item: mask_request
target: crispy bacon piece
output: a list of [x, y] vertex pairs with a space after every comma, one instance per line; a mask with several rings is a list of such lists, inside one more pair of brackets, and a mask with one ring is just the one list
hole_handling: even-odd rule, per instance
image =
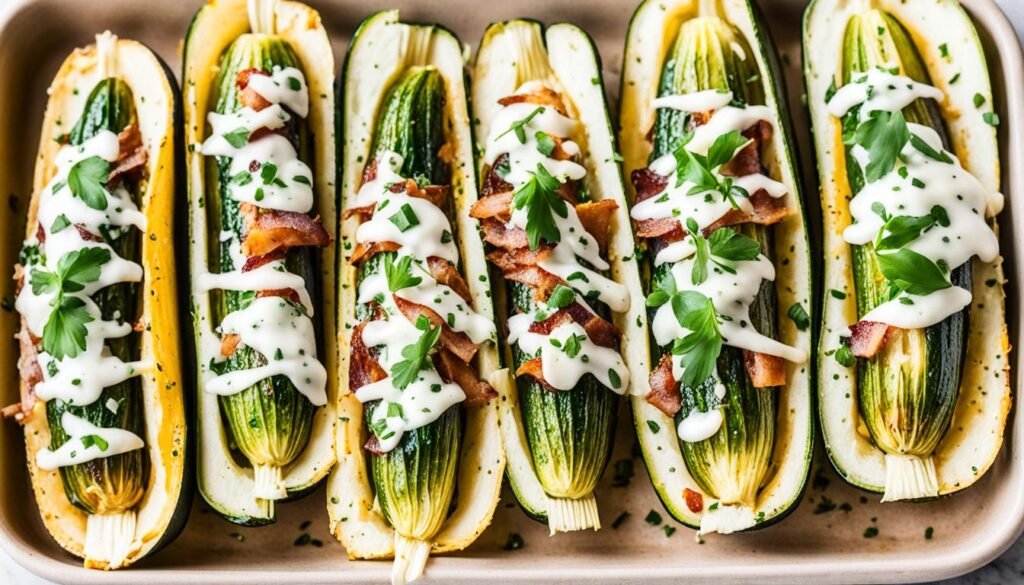
[[634, 186], [636, 193], [636, 201], [639, 202], [649, 198], [662, 192], [668, 185], [669, 177], [664, 176], [657, 173], [648, 168], [643, 168], [632, 171], [631, 175], [631, 180]]
[[242, 268], [243, 273], [254, 270], [268, 263], [277, 260], [285, 259], [285, 250], [279, 249], [271, 253], [264, 255], [251, 257], [247, 258]]
[[597, 242], [602, 253], [606, 251], [610, 233], [612, 217], [619, 205], [613, 200], [608, 200], [582, 203], [576, 206], [576, 211], [581, 223], [586, 231], [594, 237]]
[[354, 328], [351, 337], [351, 357], [349, 367], [349, 388], [354, 391], [366, 385], [386, 378], [388, 374], [378, 362], [371, 351], [363, 342], [362, 334], [367, 322], [362, 322]]
[[476, 354], [478, 348], [465, 333], [453, 331], [437, 313], [430, 309], [397, 296], [393, 296], [397, 308], [414, 324], [420, 315], [429, 319], [432, 327], [442, 327], [439, 343], [442, 347], [447, 348], [466, 363], [470, 362]]
[[562, 115], [567, 115], [567, 111], [562, 100], [560, 95], [552, 89], [545, 87], [540, 87], [529, 93], [511, 95], [498, 100], [499, 105], [506, 106], [517, 103], [528, 103], [552, 107]]
[[445, 259], [433, 256], [428, 259], [428, 268], [431, 274], [440, 284], [448, 286], [458, 295], [468, 302], [472, 301], [470, 292], [467, 284], [463, 277], [456, 269], [454, 265]]
[[228, 357], [234, 354], [240, 342], [240, 336], [236, 334], [225, 334], [221, 340], [221, 355], [224, 357]]
[[39, 340], [32, 337], [23, 318], [20, 330], [16, 336], [20, 347], [20, 353], [18, 361], [18, 368], [20, 379], [22, 380], [20, 401], [0, 409], [0, 416], [7, 418], [13, 418], [21, 424], [31, 413], [37, 400], [34, 390], [35, 385], [43, 380], [43, 375], [38, 360], [37, 344]]
[[885, 344], [894, 332], [896, 328], [884, 323], [869, 321], [860, 321], [851, 326], [851, 334], [849, 346], [853, 355], [860, 358], [873, 358]]
[[400, 248], [399, 244], [392, 242], [377, 242], [367, 245], [362, 243], [356, 244], [349, 262], [354, 265], [369, 257], [379, 253], [396, 251]]
[[82, 239], [86, 241], [97, 242], [103, 242], [103, 238], [100, 236], [89, 231], [83, 226], [79, 224], [75, 224], [74, 226], [76, 230], [79, 234]]
[[536, 266], [550, 254], [552, 246], [547, 244], [539, 246], [537, 250], [531, 250], [527, 247], [514, 248], [510, 250], [498, 249], [488, 254], [487, 259], [498, 267], [503, 273], [527, 267]]
[[[449, 186], [431, 185], [420, 187], [414, 180], [408, 179], [404, 182], [394, 184], [389, 187], [389, 191], [396, 193], [405, 193], [412, 197], [424, 199], [428, 201], [437, 207], [441, 207], [448, 196]], [[348, 209], [343, 212], [343, 219], [358, 215], [362, 221], [367, 221], [372, 217], [375, 209], [374, 205]]]
[[485, 175], [485, 180], [480, 193], [481, 200], [497, 193], [512, 192], [514, 189], [513, 185], [503, 180], [494, 169], [507, 164], [508, 153], [500, 155], [496, 160], [494, 164]]
[[133, 123], [124, 129], [118, 134], [119, 146], [119, 156], [108, 176], [108, 182], [115, 185], [125, 176], [141, 170], [145, 165], [148, 159], [148, 154], [144, 147], [141, 134], [137, 124]]
[[674, 416], [681, 408], [681, 396], [679, 383], [675, 380], [672, 370], [671, 354], [667, 353], [662, 356], [658, 365], [651, 373], [649, 380], [651, 389], [645, 399], [668, 416]]
[[753, 386], [757, 388], [766, 388], [782, 386], [786, 381], [784, 362], [783, 358], [762, 353], [743, 350], [745, 368]]
[[259, 75], [268, 76], [267, 72], [259, 68], [250, 68], [240, 71], [236, 78], [236, 86], [239, 92], [238, 97], [239, 101], [243, 106], [251, 108], [256, 111], [260, 111], [271, 106], [271, 103], [254, 90], [248, 87], [251, 75]]
[[736, 154], [734, 158], [721, 169], [723, 176], [742, 176], [761, 172], [760, 153], [760, 145], [770, 140], [772, 136], [772, 126], [762, 119], [743, 132], [743, 136], [754, 141]]
[[513, 196], [511, 189], [482, 197], [470, 208], [470, 217], [477, 219], [495, 218], [507, 223], [511, 216], [510, 209]]
[[381, 455], [386, 452], [383, 451], [376, 435], [370, 432], [369, 438], [365, 444], [364, 443], [364, 448], [366, 451], [375, 455]]
[[568, 306], [560, 309], [543, 321], [532, 323], [529, 328], [529, 332], [548, 335], [555, 329], [567, 323], [574, 322], [583, 327], [591, 341], [597, 345], [618, 350], [620, 333], [613, 324], [599, 316], [592, 313], [576, 301]]
[[[750, 202], [753, 208], [753, 214], [747, 214], [739, 210], [731, 210], [722, 217], [704, 229], [703, 233], [708, 234], [720, 227], [735, 225], [748, 222], [763, 225], [771, 225], [780, 221], [789, 215], [790, 211], [785, 202], [784, 198], [773, 198], [765, 190], [759, 190], [750, 197]], [[667, 243], [681, 240], [685, 237], [686, 231], [675, 218], [637, 220], [637, 236], [641, 238], [660, 238]]]
[[518, 228], [509, 229], [504, 222], [494, 218], [489, 218], [481, 221], [485, 241], [495, 247], [505, 249], [525, 248], [529, 245], [525, 231]]
[[277, 250], [303, 246], [325, 247], [331, 243], [331, 238], [323, 226], [319, 217], [312, 217], [304, 213], [264, 209], [244, 202], [240, 207], [240, 211], [245, 216], [246, 226], [246, 235], [241, 249], [247, 257], [270, 255]]
[[701, 493], [691, 490], [688, 488], [684, 488], [683, 493], [687, 508], [693, 513], [700, 513], [703, 509], [703, 498]]
[[540, 358], [532, 358], [521, 364], [515, 372], [515, 377], [526, 376], [530, 376], [548, 391], [556, 392], [557, 389], [549, 385], [543, 376], [542, 362]]
[[485, 404], [490, 400], [497, 397], [497, 392], [486, 382], [480, 380], [477, 372], [465, 362], [460, 359], [454, 354], [443, 348], [433, 355], [433, 362], [440, 376], [447, 382], [459, 385], [466, 395], [465, 406], [477, 406]]
[[271, 297], [280, 297], [290, 301], [295, 305], [299, 305], [301, 302], [298, 292], [293, 289], [284, 288], [286, 289], [271, 289], [259, 291], [256, 294], [256, 298]]
[[534, 289], [534, 298], [541, 300], [546, 299], [550, 294], [562, 281], [556, 276], [536, 266], [528, 266], [506, 272], [504, 276], [508, 280], [522, 283]]

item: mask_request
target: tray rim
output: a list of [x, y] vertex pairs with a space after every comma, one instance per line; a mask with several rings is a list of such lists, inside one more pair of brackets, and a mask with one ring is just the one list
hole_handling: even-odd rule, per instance
[[[504, 565], [499, 575], [486, 565], [494, 560], [471, 557], [471, 565], [455, 564], [453, 557], [433, 558], [428, 576], [437, 580], [482, 581], [509, 583], [527, 581], [573, 585], [584, 580], [611, 583], [677, 583], [680, 578], [702, 583], [725, 579], [748, 583], [787, 583], [798, 584], [912, 582], [945, 579], [960, 576], [988, 564], [1008, 549], [1024, 532], [1024, 490], [1014, 490], [1010, 508], [1001, 511], [1002, 521], [986, 533], [986, 539], [968, 543], [937, 559], [932, 555], [894, 556], [865, 563], [861, 558], [820, 560], [811, 555], [752, 567], [734, 567], [724, 564], [704, 566], [687, 574], [679, 567], [645, 566], [641, 576], [625, 557], [620, 565], [594, 567], [564, 566], [545, 569], [543, 573], [526, 565]], [[142, 579], [152, 584], [194, 582], [235, 584], [256, 581], [292, 584], [385, 581], [390, 569], [386, 563], [364, 561], [340, 574], [337, 570], [289, 571], [280, 570], [236, 571], [160, 568], [105, 572], [78, 568], [69, 574], [68, 565], [33, 547], [0, 515], [0, 548], [22, 567], [37, 576], [55, 582], [92, 583], [136, 583]], [[1009, 199], [1024, 198], [1024, 165], [1006, 163], [1024, 158], [1024, 53], [1009, 19], [994, 0], [959, 0], [978, 28], [982, 29], [996, 51], [1001, 70], [989, 65], [996, 86], [1001, 85], [1007, 99], [1000, 105], [1006, 113], [1003, 125], [1006, 144], [1003, 191]], [[1019, 452], [1024, 449], [1024, 410], [1013, 405], [1003, 443], [1013, 445], [1001, 482], [1024, 478], [1024, 463]], [[8, 28], [16, 15], [39, 0], [8, 0], [0, 6], [0, 37]], [[1010, 268], [1024, 268], [1024, 235], [1020, 230], [1005, 234], [1002, 239], [1013, 243], [1015, 263]], [[1014, 371], [1012, 388], [1024, 388], [1024, 355], [1010, 361]], [[786, 91], [788, 100], [803, 91], [802, 79], [797, 88], [790, 84]], [[1015, 293], [1012, 308], [1019, 310], [1020, 293]], [[750, 0], [761, 4], [777, 0]], [[791, 0], [806, 4], [808, 0]]]

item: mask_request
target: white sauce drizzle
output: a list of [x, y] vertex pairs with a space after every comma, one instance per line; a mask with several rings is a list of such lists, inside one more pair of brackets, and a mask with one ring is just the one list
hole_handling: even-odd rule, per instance
[[[303, 311], [279, 296], [257, 297], [248, 306], [225, 316], [218, 330], [223, 335], [239, 335], [239, 347], [248, 347], [263, 355], [268, 363], [257, 367], [229, 372], [205, 380], [204, 391], [220, 395], [233, 395], [273, 376], [283, 375], [315, 406], [326, 405], [326, 369], [317, 359], [316, 336], [312, 321], [314, 309], [305, 281], [301, 276], [287, 271], [284, 260], [275, 260], [249, 271], [241, 271], [246, 259], [234, 234], [226, 230], [220, 234], [220, 242], [225, 242], [236, 270], [217, 274], [206, 272], [196, 275], [201, 290], [255, 291], [289, 289], [296, 291]], [[312, 212], [315, 203], [312, 185], [312, 172], [286, 137], [270, 133], [249, 142], [249, 134], [262, 128], [273, 130], [283, 127], [294, 115], [307, 117], [309, 109], [308, 90], [303, 72], [293, 67], [282, 68], [275, 66], [271, 75], [251, 75], [248, 87], [272, 104], [259, 112], [247, 107], [230, 114], [208, 113], [212, 133], [199, 149], [204, 155], [231, 157], [230, 172], [233, 176], [229, 191], [232, 199], [266, 209], [302, 213]], [[238, 130], [241, 138], [225, 138]], [[231, 143], [243, 139], [245, 143], [238, 147]]]
[[[709, 261], [707, 279], [699, 285], [693, 285], [692, 276], [696, 247], [692, 236], [665, 246], [655, 258], [655, 265], [668, 264], [678, 290], [699, 292], [710, 299], [720, 317], [719, 328], [725, 345], [780, 357], [799, 364], [807, 360], [807, 352], [758, 333], [750, 320], [750, 305], [759, 293], [762, 282], [775, 280], [775, 267], [763, 254], [753, 261], [729, 261], [736, 273], [728, 273]], [[633, 206], [631, 217], [636, 220], [675, 219], [683, 227], [687, 218], [692, 218], [702, 230], [715, 223], [733, 209], [732, 204], [716, 191], [712, 190], [688, 194], [695, 185], [687, 180], [676, 186], [677, 163], [673, 155], [669, 154], [654, 160], [649, 167], [652, 171], [669, 178], [665, 190]], [[690, 113], [714, 111], [707, 122], [696, 127], [686, 149], [694, 153], [705, 154], [717, 138], [732, 131], [742, 132], [761, 121], [772, 123], [771, 109], [763, 105], [732, 106], [733, 94], [715, 89], [662, 97], [653, 101], [654, 108], [666, 107]], [[681, 441], [696, 442], [713, 437], [720, 429], [724, 418], [718, 406], [705, 412], [694, 409], [681, 420], [676, 432]], [[669, 304], [664, 304], [656, 312], [650, 328], [659, 346], [668, 345], [690, 333], [678, 320]], [[733, 178], [734, 183], [752, 194], [763, 189], [774, 199], [787, 195], [788, 189], [784, 184], [760, 173]], [[684, 374], [680, 356], [672, 356], [673, 376], [678, 380]], [[726, 390], [714, 371], [715, 393], [720, 402], [725, 396]], [[740, 197], [736, 202], [741, 211], [750, 215], [753, 209], [749, 199]], [[734, 45], [733, 50], [740, 56], [743, 50]]]
[[[378, 362], [389, 374], [393, 366], [405, 359], [401, 352], [424, 334], [398, 310], [393, 297], [398, 297], [429, 309], [438, 314], [453, 331], [465, 333], [475, 345], [496, 339], [496, 328], [493, 321], [479, 314], [449, 286], [440, 284], [427, 269], [429, 257], [437, 256], [458, 265], [460, 259], [450, 221], [442, 210], [424, 199], [389, 191], [390, 186], [407, 181], [398, 172], [404, 162], [401, 155], [387, 150], [377, 154], [375, 178], [363, 184], [354, 198], [352, 208], [376, 206], [373, 217], [358, 227], [355, 237], [357, 243], [392, 242], [399, 244], [397, 258], [411, 257], [411, 275], [422, 279], [417, 285], [391, 293], [383, 268], [363, 279], [359, 284], [357, 303], [378, 302], [388, 318], [371, 321], [362, 329], [362, 341], [369, 348], [378, 348]], [[390, 451], [398, 445], [405, 432], [419, 428], [433, 422], [452, 406], [466, 399], [465, 393], [457, 384], [445, 382], [429, 364], [405, 389], [396, 388], [391, 377], [363, 386], [355, 391], [356, 398], [363, 403], [379, 400], [370, 418], [382, 452]], [[409, 217], [402, 209], [407, 204], [416, 225], [408, 225], [404, 231], [390, 218], [398, 214]]]
[[[853, 223], [844, 230], [843, 239], [850, 244], [865, 245], [875, 241], [886, 222], [872, 209], [881, 205], [889, 216], [928, 216], [936, 206], [944, 209], [949, 220], [949, 226], [934, 225], [904, 247], [937, 262], [944, 262], [951, 272], [977, 255], [983, 262], [991, 262], [999, 256], [998, 240], [987, 220], [1000, 212], [1004, 202], [1003, 194], [988, 191], [976, 178], [963, 168], [955, 155], [944, 150], [940, 136], [930, 127], [908, 123], [908, 130], [935, 150], [946, 154], [952, 162], [945, 162], [928, 157], [908, 142], [901, 152], [900, 160], [892, 171], [865, 186], [849, 203]], [[943, 100], [945, 95], [936, 88], [876, 67], [860, 75], [837, 91], [828, 104], [829, 113], [838, 117], [846, 115], [853, 107], [861, 106], [858, 115], [861, 120], [867, 119], [872, 111], [897, 112], [920, 98]], [[862, 319], [908, 329], [923, 328], [938, 323], [969, 305], [972, 298], [971, 291], [953, 286], [925, 295], [913, 295], [905, 292], [869, 311]], [[862, 168], [868, 165], [868, 154], [859, 144], [850, 151]]]
[[[38, 246], [44, 263], [31, 263], [25, 267], [25, 281], [14, 306], [24, 318], [27, 328], [35, 337], [44, 337], [44, 329], [55, 310], [51, 303], [57, 295], [56, 289], [36, 295], [30, 282], [33, 271], [56, 272], [61, 259], [70, 253], [92, 248], [107, 250], [111, 259], [101, 265], [99, 277], [76, 292], [64, 292], [64, 298], [78, 298], [92, 320], [85, 324], [84, 348], [76, 355], [58, 359], [42, 350], [37, 357], [43, 378], [33, 389], [43, 401], [56, 399], [78, 406], [86, 406], [98, 400], [104, 388], [118, 384], [150, 368], [148, 361], [125, 362], [110, 353], [105, 340], [126, 336], [132, 332], [131, 324], [103, 320], [99, 309], [90, 296], [113, 284], [142, 281], [143, 271], [139, 264], [120, 257], [107, 243], [86, 240], [75, 226], [80, 226], [89, 233], [100, 234], [101, 228], [116, 229], [134, 227], [145, 230], [146, 220], [123, 187], [103, 190], [108, 205], [102, 210], [93, 209], [73, 193], [68, 184], [69, 173], [77, 163], [95, 156], [111, 164], [119, 158], [118, 135], [104, 129], [80, 145], [64, 145], [55, 157], [56, 174], [40, 193], [36, 218], [46, 236], [42, 245], [34, 234], [25, 242], [25, 246]], [[44, 450], [37, 454], [37, 462], [42, 468], [51, 469], [116, 454], [113, 449], [101, 450], [72, 444], [76, 434], [64, 423], [71, 438], [55, 452]], [[117, 439], [119, 447], [128, 450], [142, 447], [142, 440], [130, 432], [119, 429], [101, 429], [96, 434]], [[122, 433], [134, 440], [122, 439]]]
[[[67, 441], [56, 450], [42, 449], [37, 453], [36, 464], [41, 469], [49, 471], [68, 466], [125, 453], [142, 448], [144, 444], [143, 440], [133, 433], [124, 429], [99, 427], [65, 410], [61, 418], [61, 425], [68, 436]], [[87, 437], [91, 440], [88, 447], [84, 441]]]
[[[486, 144], [485, 161], [492, 166], [504, 154], [508, 155], [508, 173], [502, 178], [517, 190], [531, 180], [539, 164], [560, 182], [582, 180], [586, 175], [586, 168], [573, 160], [557, 160], [541, 152], [538, 132], [560, 139], [562, 150], [573, 157], [581, 153], [579, 145], [570, 138], [581, 131], [579, 122], [560, 113], [552, 107], [522, 102], [508, 105], [500, 109], [494, 118]], [[528, 332], [530, 324], [553, 312], [542, 306], [529, 313], [515, 315], [509, 319], [509, 343], [518, 343], [523, 351], [532, 356], [540, 351], [544, 380], [552, 387], [561, 390], [571, 390], [585, 374], [591, 374], [604, 386], [621, 395], [628, 387], [628, 371], [617, 351], [595, 344], [580, 325], [573, 323], [561, 325], [546, 335]], [[630, 305], [630, 296], [627, 288], [600, 273], [611, 267], [601, 256], [597, 241], [584, 227], [573, 205], [566, 205], [567, 217], [551, 214], [560, 236], [549, 253], [537, 262], [540, 268], [556, 276], [584, 297], [599, 299], [615, 312], [626, 312]], [[573, 358], [550, 342], [560, 343], [574, 335], [582, 336], [580, 352]], [[526, 230], [528, 207], [512, 210], [508, 227]], [[514, 94], [525, 95], [547, 88], [541, 81], [531, 81], [522, 85]], [[514, 124], [521, 124], [525, 141], [521, 141], [512, 128]], [[589, 311], [594, 312], [578, 293], [576, 300]], [[538, 113], [522, 124], [534, 112]]]

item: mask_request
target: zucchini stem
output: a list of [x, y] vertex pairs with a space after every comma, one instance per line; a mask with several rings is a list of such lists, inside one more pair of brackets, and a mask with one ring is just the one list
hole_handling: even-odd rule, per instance
[[132, 552], [136, 528], [136, 512], [132, 510], [128, 510], [113, 514], [88, 514], [87, 519], [84, 552], [86, 566], [92, 568], [100, 568], [110, 570], [119, 568], [125, 565], [128, 555]]
[[253, 494], [256, 498], [271, 501], [283, 499], [287, 496], [287, 491], [284, 484], [282, 467], [275, 465], [258, 463], [253, 466], [254, 472], [254, 481], [255, 485]]
[[395, 558], [392, 568], [392, 585], [403, 585], [416, 580], [422, 576], [431, 550], [431, 543], [427, 541], [407, 538], [395, 531]]
[[885, 454], [885, 461], [886, 470], [885, 489], [881, 502], [908, 500], [937, 497], [939, 493], [937, 475], [933, 459], [930, 455], [926, 457], [898, 454]]
[[595, 497], [592, 493], [578, 499], [558, 498], [548, 498], [547, 509], [549, 532], [552, 536], [559, 532], [567, 532], [578, 531], [591, 528], [596, 531], [601, 528], [597, 504]]

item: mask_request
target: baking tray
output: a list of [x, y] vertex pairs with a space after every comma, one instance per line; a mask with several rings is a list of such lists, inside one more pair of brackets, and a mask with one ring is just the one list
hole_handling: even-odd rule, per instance
[[[611, 487], [614, 472], [610, 466], [597, 492], [605, 530], [548, 537], [546, 526], [527, 519], [506, 490], [490, 529], [466, 552], [432, 559], [427, 569], [426, 582], [647, 583], [781, 583], [904, 582], [934, 580], [962, 574], [989, 562], [1007, 548], [1024, 530], [1024, 429], [1021, 409], [1013, 409], [1002, 454], [986, 476], [964, 493], [928, 504], [876, 504], [878, 496], [857, 491], [835, 476], [819, 447], [803, 502], [786, 521], [756, 533], [709, 537], [701, 544], [690, 530], [668, 521], [676, 530], [669, 538], [664, 527], [644, 522], [651, 509], [667, 519], [648, 482], [641, 460], [632, 456], [634, 442], [628, 409], [622, 408], [614, 461], [631, 460], [636, 474], [627, 487]], [[323, 490], [281, 508], [276, 526], [245, 530], [221, 519], [197, 500], [184, 533], [168, 548], [128, 570], [111, 573], [88, 571], [52, 541], [39, 519], [27, 477], [21, 431], [14, 423], [0, 426], [0, 545], [29, 570], [53, 581], [77, 583], [388, 583], [391, 561], [350, 561], [328, 530]], [[106, 29], [151, 45], [176, 71], [180, 71], [180, 42], [199, 0], [17, 0], [0, 9], [0, 149], [0, 195], [8, 195], [8, 205], [0, 205], [0, 273], [8, 274], [19, 248], [46, 88], [60, 63], [72, 48], [92, 42], [93, 35]], [[465, 42], [476, 43], [489, 21], [526, 16], [549, 22], [573, 21], [594, 35], [603, 57], [610, 96], [615, 97], [624, 37], [636, 0], [524, 0], [487, 3], [476, 0], [395, 0], [387, 3], [346, 0], [307, 0], [321, 11], [339, 63], [356, 25], [373, 10], [401, 7], [403, 19], [446, 24]], [[962, 0], [974, 18], [987, 50], [1002, 125], [1000, 135], [1007, 206], [1000, 219], [1010, 282], [1007, 286], [1011, 341], [1018, 340], [1020, 296], [1012, 275], [1024, 272], [1021, 231], [1016, 228], [1016, 201], [1024, 192], [1024, 108], [1024, 63], [1012, 28], [991, 0]], [[803, 0], [760, 0], [782, 56], [812, 221], [817, 219], [817, 188], [803, 106], [799, 40]], [[15, 343], [0, 343], [0, 371], [9, 382], [15, 379]], [[10, 311], [0, 311], [0, 339], [12, 340], [16, 319]], [[0, 385], [0, 404], [16, 401], [16, 384]], [[523, 548], [504, 550], [511, 533], [522, 535]], [[13, 295], [11, 280], [0, 276], [0, 297]], [[1014, 359], [1014, 388], [1020, 387], [1022, 360]], [[630, 513], [616, 530], [609, 526], [623, 511]], [[309, 533], [309, 544], [296, 544], [303, 533]], [[875, 537], [864, 536], [869, 527], [878, 530]]]

